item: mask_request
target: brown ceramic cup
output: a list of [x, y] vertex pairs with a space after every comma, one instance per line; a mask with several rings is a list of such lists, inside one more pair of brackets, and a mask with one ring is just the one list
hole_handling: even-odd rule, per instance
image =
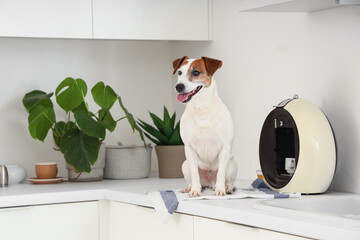
[[56, 177], [58, 172], [57, 163], [36, 163], [35, 166], [36, 175], [38, 179], [51, 179]]

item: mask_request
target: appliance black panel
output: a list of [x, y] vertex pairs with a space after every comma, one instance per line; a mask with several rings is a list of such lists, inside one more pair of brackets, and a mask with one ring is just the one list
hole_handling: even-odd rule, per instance
[[289, 112], [282, 108], [276, 108], [270, 112], [265, 121], [261, 132], [259, 148], [260, 165], [265, 179], [273, 188], [280, 189], [289, 183], [293, 175], [288, 173], [285, 169], [285, 158], [295, 158], [295, 162], [297, 167], [299, 152], [299, 140], [297, 128], [294, 120]]

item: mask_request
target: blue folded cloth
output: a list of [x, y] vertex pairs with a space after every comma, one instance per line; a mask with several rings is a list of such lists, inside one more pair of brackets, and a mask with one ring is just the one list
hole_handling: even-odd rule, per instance
[[234, 192], [232, 194], [228, 194], [224, 196], [215, 196], [213, 190], [207, 189], [203, 190], [200, 196], [191, 198], [187, 193], [182, 193], [181, 190], [172, 190], [152, 192], [148, 192], [148, 196], [153, 206], [164, 223], [168, 221], [173, 213], [177, 208], [180, 201], [190, 201], [204, 199], [220, 200], [229, 199], [254, 198], [261, 198], [265, 199], [278, 198], [287, 198], [300, 197], [302, 193], [281, 193], [272, 191], [265, 183], [262, 179], [258, 178], [251, 184], [251, 188], [244, 189], [234, 188]]

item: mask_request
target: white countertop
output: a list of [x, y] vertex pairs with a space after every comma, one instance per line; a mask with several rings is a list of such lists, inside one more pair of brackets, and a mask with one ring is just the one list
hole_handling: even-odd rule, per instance
[[[57, 203], [87, 201], [104, 199], [151, 207], [151, 203], [144, 192], [151, 191], [178, 189], [185, 187], [185, 183], [184, 179], [170, 179], [148, 178], [147, 179], [129, 180], [107, 180], [96, 182], [88, 182], [48, 184], [36, 184], [24, 183], [10, 186], [6, 188], [0, 188], [0, 208]], [[267, 211], [266, 209], [253, 208], [264, 200], [258, 199], [235, 199], [231, 200], [212, 200], [184, 201], [180, 202], [176, 212], [232, 222], [277, 231], [307, 237], [323, 239], [360, 239], [360, 221], [358, 226], [350, 226], [312, 218], [311, 215], [303, 214], [300, 216], [296, 216], [282, 212]], [[355, 194], [339, 193], [334, 192], [320, 195], [310, 196], [303, 196], [299, 199], [308, 198], [318, 199], [324, 196], [334, 198], [341, 196], [352, 196]], [[241, 188], [249, 187], [250, 182], [238, 180], [235, 185]], [[286, 199], [272, 201], [287, 201]]]

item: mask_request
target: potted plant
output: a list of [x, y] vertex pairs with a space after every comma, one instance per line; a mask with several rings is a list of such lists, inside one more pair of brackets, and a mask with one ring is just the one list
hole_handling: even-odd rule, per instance
[[155, 127], [139, 119], [138, 123], [144, 131], [144, 133], [149, 140], [156, 144], [155, 149], [158, 158], [159, 168], [159, 178], [182, 178], [183, 176], [181, 168], [182, 168], [182, 164], [185, 160], [185, 156], [184, 145], [181, 138], [180, 133], [180, 120], [175, 125], [176, 117], [176, 112], [170, 117], [169, 113], [166, 107], [164, 107], [163, 119], [161, 119], [153, 113], [149, 113]]
[[[120, 97], [111, 87], [106, 85], [102, 82], [98, 82], [91, 90], [91, 94], [95, 103], [101, 108], [95, 113], [90, 111], [87, 103], [85, 97], [88, 91], [85, 81], [79, 78], [75, 79], [69, 77], [62, 81], [55, 90], [55, 96], [57, 104], [67, 113], [67, 121], [58, 121], [56, 118], [51, 98], [54, 93], [48, 93], [38, 90], [31, 91], [25, 95], [22, 101], [24, 106], [29, 114], [28, 120], [30, 136], [43, 142], [51, 129], [56, 147], [54, 149], [62, 152], [70, 170], [69, 173], [69, 179], [74, 181], [79, 178], [85, 180], [101, 180], [102, 178], [105, 159], [105, 151], [103, 148], [103, 155], [99, 156], [100, 147], [106, 136], [106, 130], [112, 132], [116, 129], [117, 122], [123, 119], [128, 119], [130, 125], [133, 131], [137, 131], [145, 145], [143, 134], [133, 117], [124, 106]], [[115, 120], [110, 111], [117, 100], [118, 103], [125, 114], [125, 116]], [[99, 157], [103, 163], [98, 164], [101, 172], [100, 176], [97, 174], [93, 175], [85, 174], [91, 172]]]

